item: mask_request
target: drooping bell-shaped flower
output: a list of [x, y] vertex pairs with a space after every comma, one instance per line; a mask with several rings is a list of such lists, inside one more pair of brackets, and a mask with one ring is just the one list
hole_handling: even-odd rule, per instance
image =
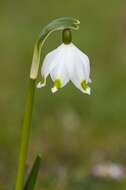
[[80, 90], [84, 93], [90, 95], [90, 88], [87, 84], [91, 82], [90, 75], [90, 64], [88, 56], [86, 55], [71, 42], [71, 38], [69, 42], [68, 37], [67, 40], [65, 39], [68, 43], [64, 43], [62, 44], [57, 48], [51, 52], [47, 54], [42, 65], [41, 71], [42, 79], [38, 84], [37, 87], [40, 88], [45, 86], [46, 84], [46, 78], [47, 78], [49, 74], [54, 82], [54, 85], [52, 89], [50, 90], [54, 93], [60, 88], [64, 87], [69, 81], [73, 81], [71, 82]]

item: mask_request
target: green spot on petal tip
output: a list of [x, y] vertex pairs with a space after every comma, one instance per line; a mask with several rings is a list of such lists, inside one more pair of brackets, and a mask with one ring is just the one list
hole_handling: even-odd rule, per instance
[[83, 80], [82, 82], [81, 80], [81, 85], [84, 91], [85, 90], [86, 90], [88, 86], [87, 85], [85, 80]]
[[54, 83], [54, 88], [55, 86], [58, 90], [61, 86], [61, 80], [60, 79], [56, 79]]

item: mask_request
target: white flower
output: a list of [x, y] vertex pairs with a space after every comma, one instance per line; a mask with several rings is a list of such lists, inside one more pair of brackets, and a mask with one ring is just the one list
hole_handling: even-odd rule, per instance
[[69, 81], [72, 81], [74, 85], [84, 93], [90, 95], [90, 88], [87, 84], [91, 82], [90, 75], [90, 63], [87, 55], [86, 55], [82, 52], [72, 43], [68, 44], [62, 44], [57, 48], [48, 54], [47, 55], [44, 60], [41, 70], [42, 80], [38, 83], [37, 88], [40, 88], [46, 85], [46, 79], [49, 74], [54, 82], [54, 85], [52, 89], [50, 90], [54, 93], [60, 88], [64, 87]]
[[124, 170], [122, 166], [123, 165], [112, 163], [103, 163], [95, 165], [95, 167], [93, 169], [92, 174], [97, 177], [109, 178], [118, 179], [122, 178], [124, 175]]

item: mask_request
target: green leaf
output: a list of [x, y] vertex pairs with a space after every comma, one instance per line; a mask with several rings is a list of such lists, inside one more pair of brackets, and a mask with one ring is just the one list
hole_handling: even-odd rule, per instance
[[44, 43], [48, 37], [52, 32], [60, 30], [69, 29], [75, 30], [79, 29], [79, 27], [80, 21], [71, 17], [60, 17], [62, 18], [58, 18], [49, 23], [47, 26], [45, 26], [40, 34], [40, 35], [37, 41], [36, 42], [34, 50], [32, 63], [30, 75], [30, 78], [35, 79], [37, 78], [40, 62], [42, 48], [44, 44]]
[[35, 160], [32, 168], [30, 172], [27, 180], [24, 187], [24, 190], [33, 190], [35, 186], [38, 174], [40, 166], [41, 161], [41, 157], [38, 155]]

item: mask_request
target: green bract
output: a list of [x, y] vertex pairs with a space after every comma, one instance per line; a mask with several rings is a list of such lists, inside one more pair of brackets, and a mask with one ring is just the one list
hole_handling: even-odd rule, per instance
[[42, 31], [37, 41], [36, 42], [34, 50], [32, 64], [31, 68], [30, 77], [32, 79], [36, 79], [37, 77], [40, 63], [41, 53], [42, 48], [45, 41], [52, 32], [59, 30], [70, 29], [77, 30], [79, 27], [80, 21], [71, 17], [63, 17], [56, 19], [51, 22], [46, 26], [45, 27]]

